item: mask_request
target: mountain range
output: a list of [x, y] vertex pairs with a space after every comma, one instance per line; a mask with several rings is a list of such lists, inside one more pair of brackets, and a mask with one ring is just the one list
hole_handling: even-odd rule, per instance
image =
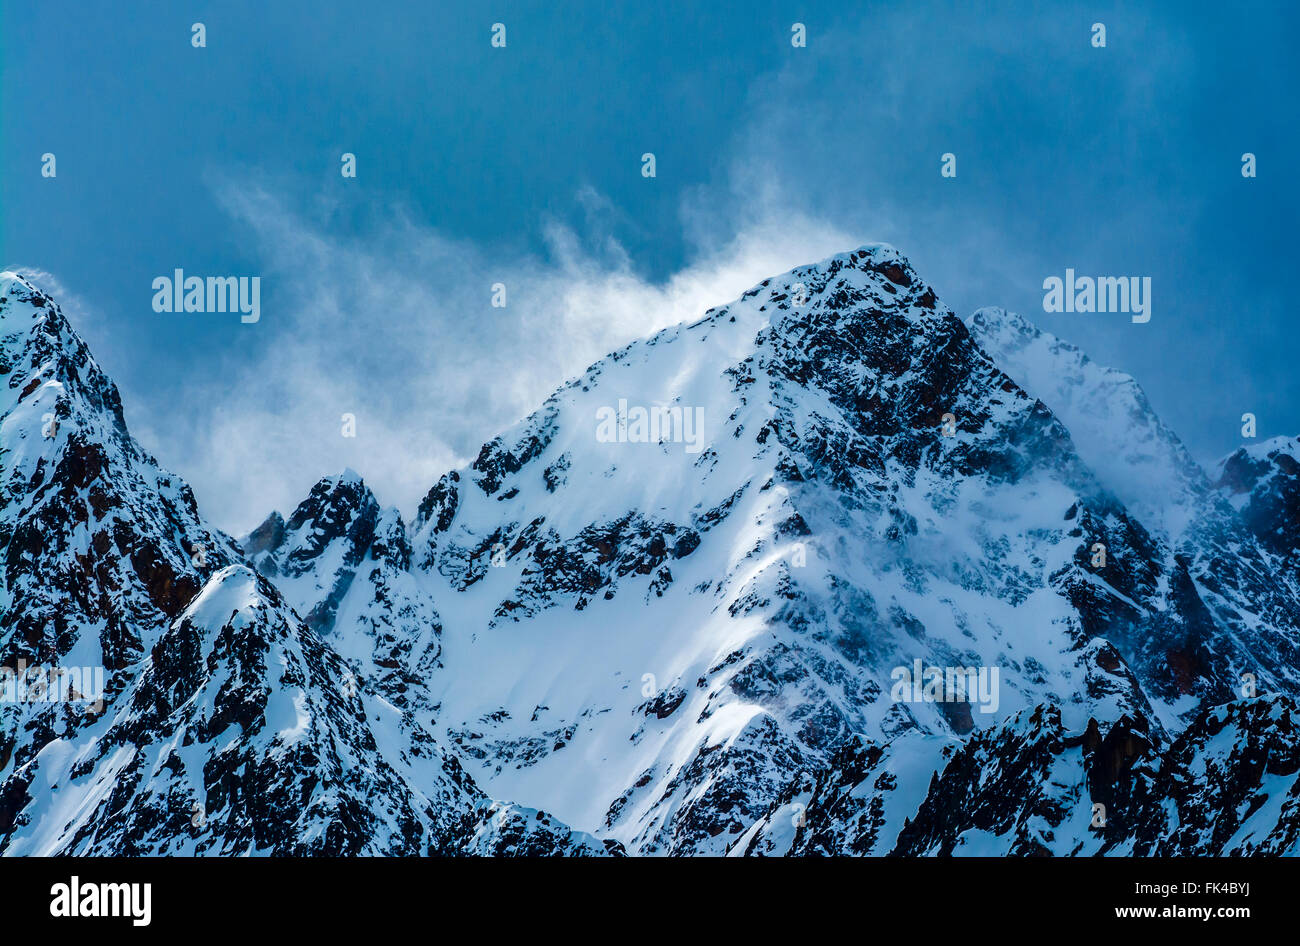
[[17, 273], [0, 280], [0, 668], [102, 667], [103, 694], [0, 701], [0, 854], [762, 855], [1235, 855], [1300, 853], [1300, 439], [1249, 443], [1207, 472], [1155, 413], [1137, 382], [1011, 312], [990, 307], [958, 319], [896, 249], [875, 243], [763, 281], [732, 302], [606, 356], [429, 488], [411, 519], [379, 502], [356, 471], [322, 478], [288, 516], [273, 512], [247, 536], [228, 537], [205, 520], [189, 487], [141, 448], [128, 432], [118, 391], [50, 297]]

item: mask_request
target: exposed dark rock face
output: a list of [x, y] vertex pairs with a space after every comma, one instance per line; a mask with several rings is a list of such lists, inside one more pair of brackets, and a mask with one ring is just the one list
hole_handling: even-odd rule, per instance
[[[189, 489], [134, 446], [115, 391], [50, 301], [24, 280], [8, 278], [1, 298], [0, 653], [6, 660], [98, 662], [111, 672], [102, 702], [0, 703], [0, 852], [566, 855], [1295, 854], [1300, 838], [1295, 700], [1300, 693], [1300, 579], [1295, 570], [1296, 464], [1292, 441], [1238, 452], [1211, 484], [1133, 384], [1010, 314], [985, 309], [963, 324], [892, 247], [868, 246], [763, 282], [734, 302], [607, 356], [430, 488], [409, 526], [351, 471], [321, 480], [286, 519], [275, 513], [237, 544], [202, 524]], [[1125, 478], [1131, 468], [1168, 487], [1166, 495]]]
[[284, 520], [278, 512], [273, 512], [240, 543], [244, 552], [262, 573], [274, 578], [278, 571], [278, 567], [275, 562], [275, 554], [284, 544], [286, 537], [286, 529]]
[[[1094, 718], [1082, 733], [1065, 730], [1057, 709], [1044, 705], [935, 754], [931, 778], [918, 808], [899, 804], [896, 770], [908, 771], [915, 746], [907, 738], [891, 744], [848, 743], [823, 772], [794, 781], [746, 838], [742, 853], [809, 855], [891, 854], [898, 856], [949, 855], [1021, 856], [1102, 854], [1152, 856], [1280, 854], [1293, 851], [1300, 836], [1300, 746], [1296, 729], [1296, 703], [1286, 696], [1243, 700], [1208, 709], [1171, 743], [1151, 744], [1146, 719], [1123, 717], [1104, 731]], [[908, 812], [895, 838], [890, 830], [899, 810]]]
[[1241, 448], [1220, 462], [1216, 486], [1229, 502], [1238, 507], [1243, 521], [1263, 546], [1286, 561], [1293, 580], [1300, 579], [1300, 552], [1297, 548], [1296, 536], [1300, 533], [1300, 438], [1277, 438], [1254, 446]]
[[[764, 282], [734, 303], [612, 354], [552, 396], [536, 414], [486, 445], [468, 469], [442, 477], [423, 502], [414, 529], [414, 561], [449, 598], [469, 597], [456, 622], [471, 651], [512, 626], [548, 629], [544, 647], [572, 647], [561, 627], [605, 624], [612, 633], [652, 634], [653, 621], [622, 622], [658, 606], [701, 629], [645, 699], [627, 706], [616, 693], [572, 702], [527, 725], [535, 698], [451, 699], [448, 723], [474, 771], [541, 768], [554, 753], [575, 751], [623, 716], [632, 746], [605, 812], [605, 830], [642, 854], [734, 851], [756, 816], [787, 796], [796, 773], [823, 772], [848, 740], [966, 736], [973, 740], [1012, 714], [1059, 708], [1074, 724], [1150, 720], [1149, 745], [1163, 745], [1204, 706], [1232, 699], [1248, 672], [1266, 689], [1297, 693], [1297, 597], [1276, 585], [1277, 561], [1255, 543], [1169, 431], [1150, 417], [1152, 451], [1164, 450], [1178, 487], [1176, 515], [1163, 516], [1145, 493], [1129, 497], [1155, 525], [1148, 526], [1082, 454], [1061, 418], [991, 359], [970, 329], [942, 306], [906, 260], [888, 248], [866, 247]], [[890, 671], [919, 659], [926, 666], [999, 668], [1002, 707], [898, 699], [891, 694]], [[660, 432], [641, 444], [602, 441], [594, 419], [615, 404], [656, 404], [689, 413], [693, 399], [710, 413], [707, 434], [695, 445]], [[1118, 383], [1127, 415], [1150, 409], [1138, 392]], [[580, 646], [570, 660], [594, 661]], [[524, 689], [505, 678], [501, 692]]]
[[[52, 301], [20, 276], [0, 279], [0, 677], [0, 854], [463, 854], [483, 847], [490, 801], [430, 729], [420, 694], [405, 696], [437, 664], [437, 614], [405, 596], [411, 553], [400, 518], [382, 512], [357, 477], [320, 486], [287, 523], [273, 515], [240, 546], [200, 520], [192, 491], [140, 449], [126, 429], [117, 392]], [[606, 846], [551, 819], [513, 831], [503, 846], [541, 853], [604, 854]], [[326, 640], [341, 605], [360, 602], [348, 619], [358, 625], [359, 655], [346, 662]], [[50, 673], [97, 669], [105, 682], [97, 692], [33, 681], [86, 679]], [[297, 613], [266, 574], [305, 594], [308, 606]], [[258, 564], [261, 577], [241, 561], [246, 555]]]

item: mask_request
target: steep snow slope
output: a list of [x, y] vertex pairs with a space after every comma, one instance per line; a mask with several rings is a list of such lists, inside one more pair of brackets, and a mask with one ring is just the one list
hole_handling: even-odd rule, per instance
[[[1274, 461], [1251, 458], [1278, 457], [1285, 466], [1287, 449], [1276, 450], [1266, 444], [1238, 452], [1221, 465], [1217, 491], [1177, 437], [1154, 412], [1137, 382], [1130, 376], [1097, 364], [1075, 347], [1038, 328], [1021, 316], [995, 308], [980, 309], [967, 320], [973, 335], [994, 360], [1031, 393], [1045, 402], [1070, 430], [1085, 461], [1099, 473], [1100, 481], [1170, 544], [1215, 623], [1234, 639], [1239, 651], [1252, 653], [1259, 664], [1272, 668], [1274, 680], [1294, 694], [1300, 684], [1300, 626], [1300, 585], [1296, 581], [1293, 552], [1300, 515], [1288, 518], [1284, 510], [1297, 508], [1295, 492], [1285, 488], [1294, 476], [1271, 477]], [[1243, 497], [1259, 486], [1258, 498], [1239, 514]]]
[[1068, 428], [1081, 457], [1144, 524], [1177, 541], [1185, 534], [1210, 491], [1207, 477], [1177, 437], [1156, 415], [1139, 384], [1131, 376], [1096, 363], [1078, 348], [1041, 329], [1022, 316], [997, 307], [978, 309], [966, 322], [977, 342], [1009, 376], [1035, 397], [1046, 403]]
[[[444, 620], [443, 665], [432, 686], [448, 735], [476, 774], [501, 795], [520, 797], [643, 852], [721, 853], [731, 846], [799, 774], [825, 767], [850, 734], [883, 741], [910, 729], [951, 739], [1048, 702], [1073, 726], [1142, 713], [1160, 744], [1204, 702], [1228, 699], [1247, 668], [1268, 687], [1290, 683], [1251, 655], [1252, 644], [1207, 608], [1181, 557], [1098, 482], [1051, 411], [999, 370], [893, 248], [871, 245], [767, 281], [692, 325], [674, 327], [601, 360], [509, 433], [487, 444], [471, 467], [445, 475], [420, 505], [412, 545]], [[1001, 685], [986, 714], [966, 703], [905, 702], [891, 698], [891, 673], [918, 660], [925, 666], [996, 668]], [[676, 423], [667, 434], [642, 438], [635, 407], [703, 412], [700, 432]], [[1107, 565], [1093, 565], [1095, 544], [1106, 545]], [[610, 411], [626, 414], [626, 426], [609, 426]], [[1286, 627], [1275, 646], [1293, 646]]]

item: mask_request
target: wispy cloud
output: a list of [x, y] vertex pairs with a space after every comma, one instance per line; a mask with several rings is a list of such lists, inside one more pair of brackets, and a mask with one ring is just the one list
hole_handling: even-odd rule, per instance
[[[771, 274], [841, 251], [861, 238], [793, 211], [772, 184], [738, 216], [705, 221], [698, 210], [683, 208], [684, 227], [710, 236], [686, 266], [660, 282], [643, 278], [615, 237], [618, 209], [589, 187], [574, 195], [587, 220], [581, 232], [554, 221], [539, 221], [545, 252], [538, 254], [450, 238], [397, 210], [361, 235], [336, 236], [328, 228], [328, 213], [292, 207], [263, 185], [225, 180], [216, 183], [217, 199], [254, 242], [263, 264], [263, 317], [247, 358], [223, 365], [220, 382], [197, 385], [183, 393], [179, 414], [194, 418], [187, 430], [145, 434], [193, 484], [208, 514], [232, 532], [248, 530], [273, 508], [287, 513], [318, 478], [349, 466], [361, 472], [383, 503], [398, 505], [407, 516], [440, 473], [471, 460], [482, 443], [532, 410], [556, 387], [616, 347], [724, 303]], [[506, 285], [506, 307], [490, 305], [496, 282]], [[355, 415], [356, 438], [342, 436], [343, 414]]]
[[[243, 173], [213, 182], [214, 193], [263, 278], [262, 322], [240, 329], [240, 360], [189, 365], [201, 374], [164, 409], [186, 420], [178, 431], [154, 409], [145, 442], [193, 483], [204, 508], [221, 526], [243, 531], [275, 507], [286, 513], [319, 477], [349, 466], [360, 471], [382, 499], [409, 513], [438, 474], [471, 460], [481, 443], [537, 406], [555, 387], [616, 347], [731, 299], [764, 278], [870, 240], [894, 242], [959, 315], [990, 303], [1041, 315], [1042, 278], [1066, 266], [1153, 275], [1165, 310], [1142, 334], [1101, 319], [1047, 325], [1106, 363], [1141, 375], [1153, 400], [1184, 437], [1205, 431], [1207, 416], [1238, 413], [1235, 402], [1183, 377], [1213, 319], [1201, 300], [1188, 231], [1202, 199], [1160, 176], [1137, 177], [1134, 152], [1191, 125], [1184, 107], [1195, 62], [1177, 19], [1107, 9], [1114, 47], [1096, 51], [1088, 44], [1090, 17], [1063, 17], [1026, 5], [1010, 30], [1004, 17], [945, 5], [918, 30], [914, 13], [885, 11], [848, 25], [823, 24], [809, 47], [751, 83], [732, 134], [718, 141], [714, 178], [679, 191], [683, 263], [674, 272], [649, 278], [632, 246], [665, 237], [661, 229], [587, 185], [570, 194], [569, 223], [543, 219], [509, 246], [457, 238], [398, 206], [361, 223], [323, 190], [304, 200], [301, 181], [271, 182]], [[1130, 141], [1095, 130], [1146, 127], [1153, 113], [1163, 121]], [[956, 153], [960, 176], [945, 181], [938, 170], [944, 152]], [[490, 306], [494, 283], [506, 284], [507, 308]], [[1228, 387], [1245, 392], [1252, 383], [1244, 364]], [[355, 414], [357, 437], [340, 436], [344, 414]], [[1220, 437], [1204, 432], [1199, 449], [1219, 449]], [[1151, 365], [1150, 348], [1181, 353]]]
[[84, 334], [88, 331], [95, 331], [99, 326], [100, 320], [96, 312], [81, 296], [70, 289], [54, 274], [39, 267], [28, 266], [20, 263], [7, 263], [0, 266], [0, 271], [16, 273], [25, 277], [35, 286], [54, 298], [63, 312], [69, 319], [78, 332]]

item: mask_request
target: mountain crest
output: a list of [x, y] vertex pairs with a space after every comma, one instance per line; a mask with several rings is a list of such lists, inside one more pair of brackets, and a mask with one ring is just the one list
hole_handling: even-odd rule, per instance
[[[573, 854], [957, 853], [1107, 853], [1165, 849], [1140, 820], [1157, 818], [1188, 848], [1208, 853], [1294, 848], [1291, 814], [1259, 801], [1296, 773], [1252, 766], [1249, 745], [1285, 743], [1300, 686], [1300, 596], [1283, 557], [1238, 510], [1285, 493], [1295, 459], [1286, 444], [1238, 458], [1214, 490], [1132, 380], [1002, 309], [956, 319], [895, 248], [871, 244], [762, 282], [732, 302], [606, 356], [429, 488], [410, 528], [350, 470], [319, 480], [287, 518], [273, 513], [236, 548], [201, 524], [188, 490], [117, 432], [108, 379], [93, 378], [54, 306], [23, 281], [1, 303], [7, 386], [0, 541], [7, 599], [0, 634], [6, 653], [101, 654], [117, 675], [101, 712], [9, 711], [0, 752], [0, 845], [11, 851]], [[85, 417], [48, 435], [34, 427], [33, 404], [74, 388], [63, 417]], [[1123, 470], [1146, 470], [1167, 493], [1133, 491]], [[1096, 801], [1117, 811], [1106, 833], [1089, 833]], [[1212, 820], [1207, 811], [1224, 798], [1256, 813]], [[207, 836], [185, 831], [195, 805], [216, 826]], [[1261, 695], [1224, 708], [1248, 679]], [[147, 747], [191, 746], [174, 760]], [[193, 556], [195, 540], [222, 550]]]

